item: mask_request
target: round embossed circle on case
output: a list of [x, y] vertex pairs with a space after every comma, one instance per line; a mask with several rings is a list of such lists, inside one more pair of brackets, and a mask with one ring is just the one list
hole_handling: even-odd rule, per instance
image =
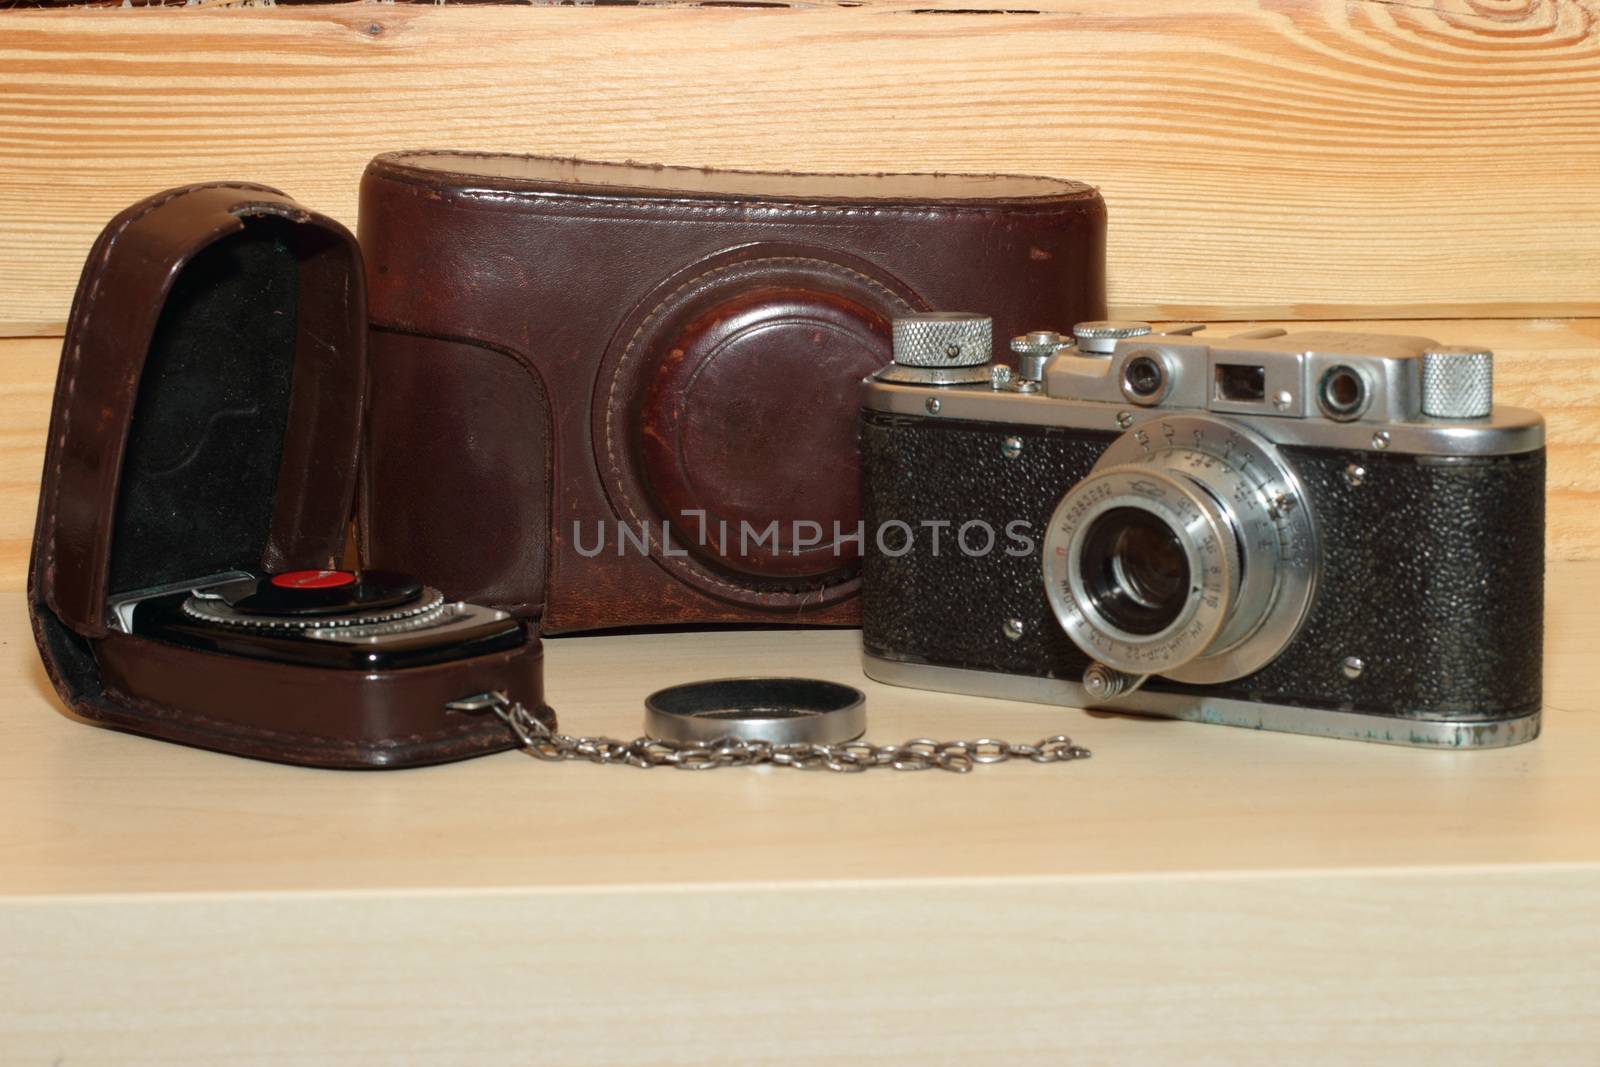
[[[821, 249], [759, 243], [734, 249], [693, 265], [659, 285], [619, 329], [602, 365], [596, 400], [596, 443], [608, 495], [623, 522], [649, 529], [653, 558], [687, 583], [724, 600], [774, 608], [836, 601], [855, 593], [859, 543], [834, 534], [852, 534], [860, 517], [853, 394], [858, 381], [889, 362], [891, 318], [925, 306], [907, 287], [868, 264]], [[670, 530], [672, 545], [662, 543], [662, 529]]]

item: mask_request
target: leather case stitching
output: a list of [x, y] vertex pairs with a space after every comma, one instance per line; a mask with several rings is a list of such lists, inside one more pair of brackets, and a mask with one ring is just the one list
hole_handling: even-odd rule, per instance
[[[797, 264], [818, 266], [849, 275], [885, 297], [891, 304], [902, 304], [904, 300], [877, 280], [841, 264], [811, 257], [772, 257], [756, 261], [741, 261], [716, 268], [688, 279], [664, 297], [648, 312], [630, 337], [618, 361], [618, 370], [627, 365], [639, 340], [670, 305], [675, 305], [678, 297], [687, 289], [703, 285], [709, 279], [738, 270], [747, 270], [752, 262], [792, 265]], [[614, 423], [618, 392], [624, 377], [621, 373], [615, 373], [607, 393], [605, 437], [608, 469], [614, 481], [621, 483], [626, 479], [616, 452]], [[638, 514], [627, 494], [618, 493], [630, 519], [642, 525], [653, 549], [657, 546], [647, 520]], [[697, 568], [708, 583], [730, 592], [746, 593], [748, 588], [718, 578], [704, 568]]]
[[77, 384], [84, 338], [87, 334], [112, 254], [119, 240], [130, 227], [156, 210], [183, 195], [215, 188], [283, 195], [280, 191], [267, 186], [249, 183], [213, 182], [175, 188], [152, 200], [142, 210], [127, 217], [104, 241], [93, 276], [93, 283], [72, 326], [73, 345], [67, 355], [66, 378], [59, 406], [61, 425], [52, 447], [54, 461], [50, 468], [51, 493], [47, 516], [45, 563], [45, 580], [54, 594], [56, 581], [58, 508], [61, 489], [61, 473], [72, 416], [72, 404]]
[[629, 214], [696, 214], [706, 216], [763, 213], [788, 219], [906, 217], [929, 219], [955, 215], [975, 217], [1007, 217], [1023, 214], [1038, 218], [1083, 214], [1085, 201], [1076, 201], [1069, 205], [1032, 205], [1020, 201], [971, 206], [939, 203], [923, 205], [897, 205], [831, 204], [820, 202], [733, 199], [704, 200], [664, 197], [612, 197], [579, 192], [534, 191], [465, 187], [445, 187], [440, 190], [444, 195], [481, 204], [503, 204], [544, 208], [544, 213], [580, 217], [581, 211], [557, 212], [563, 201], [576, 207], [607, 208]]
[[[724, 213], [729, 209], [753, 209], [791, 216], [871, 217], [880, 215], [934, 217], [946, 214], [997, 215], [1019, 212], [1040, 215], [1077, 214], [1092, 206], [1099, 198], [1093, 186], [1064, 179], [1044, 178], [1072, 188], [1035, 197], [995, 198], [970, 204], [935, 200], [828, 200], [799, 198], [722, 196], [670, 190], [609, 194], [558, 186], [545, 189], [522, 189], [488, 184], [488, 176], [444, 171], [426, 173], [393, 157], [380, 157], [371, 164], [373, 172], [382, 179], [424, 188], [474, 202], [553, 206], [565, 201], [596, 207], [619, 208], [638, 213], [665, 212]], [[426, 154], [464, 159], [495, 159], [496, 154], [441, 151]], [[749, 172], [763, 176], [806, 176], [797, 172]], [[451, 174], [465, 180], [454, 184], [429, 176]], [[979, 175], [1000, 178], [1039, 176]], [[734, 177], [744, 172], [720, 171]]]

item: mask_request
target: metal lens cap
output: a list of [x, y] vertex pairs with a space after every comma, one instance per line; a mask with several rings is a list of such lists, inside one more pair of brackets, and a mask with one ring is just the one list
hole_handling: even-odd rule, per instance
[[703, 743], [727, 737], [778, 744], [838, 744], [859, 738], [866, 730], [865, 696], [860, 690], [843, 684], [805, 678], [732, 678], [694, 682], [659, 690], [645, 699], [645, 734], [660, 741]]

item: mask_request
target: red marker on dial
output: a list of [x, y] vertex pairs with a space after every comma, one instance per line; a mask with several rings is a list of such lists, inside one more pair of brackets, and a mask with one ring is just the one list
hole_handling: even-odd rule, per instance
[[322, 589], [342, 587], [354, 583], [357, 579], [353, 572], [338, 570], [301, 570], [282, 573], [272, 576], [271, 583], [279, 588], [292, 589]]

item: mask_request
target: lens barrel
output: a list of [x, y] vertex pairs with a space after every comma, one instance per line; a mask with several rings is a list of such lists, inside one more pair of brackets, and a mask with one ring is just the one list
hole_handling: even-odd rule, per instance
[[1231, 680], [1258, 670], [1283, 650], [1303, 621], [1315, 586], [1316, 550], [1312, 518], [1298, 480], [1268, 442], [1243, 426], [1207, 416], [1154, 417], [1113, 442], [1091, 473], [1060, 500], [1043, 541], [1043, 566], [1048, 598], [1063, 629], [1085, 654], [1116, 670], [1202, 684]]

